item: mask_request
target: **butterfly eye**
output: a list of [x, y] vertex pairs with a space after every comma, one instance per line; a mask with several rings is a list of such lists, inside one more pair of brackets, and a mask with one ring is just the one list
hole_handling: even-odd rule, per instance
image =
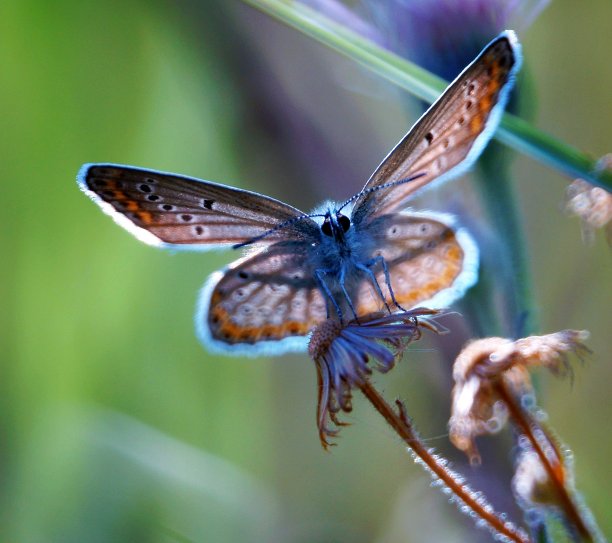
[[346, 233], [350, 227], [351, 223], [349, 218], [339, 213], [337, 215], [337, 220], [342, 230], [342, 231]]
[[321, 230], [325, 236], [331, 237], [333, 235], [331, 221], [330, 217], [326, 217], [321, 227]]

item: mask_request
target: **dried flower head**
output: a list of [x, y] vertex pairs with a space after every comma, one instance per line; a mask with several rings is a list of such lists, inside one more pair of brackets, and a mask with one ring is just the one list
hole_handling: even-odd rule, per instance
[[[581, 225], [583, 240], [590, 245], [594, 240], [595, 229], [604, 229], [608, 243], [612, 246], [612, 194], [601, 187], [595, 186], [581, 179], [577, 179], [566, 189], [566, 210], [569, 214], [577, 216], [581, 219]], [[599, 160], [598, 169], [605, 169], [612, 170], [612, 154], [607, 154]]]
[[581, 343], [589, 336], [586, 331], [565, 330], [542, 336], [532, 336], [514, 341], [509, 339], [494, 337], [474, 341], [465, 346], [454, 363], [453, 376], [455, 383], [452, 394], [452, 414], [449, 422], [450, 438], [455, 446], [466, 453], [473, 464], [480, 464], [480, 456], [475, 443], [476, 436], [498, 432], [506, 423], [508, 418], [508, 410], [500, 395], [500, 384], [507, 388], [517, 398], [533, 398], [533, 389], [528, 369], [532, 367], [542, 366], [557, 374], [566, 375], [570, 370], [567, 360], [567, 352], [575, 352], [580, 354], [589, 350]]
[[563, 520], [574, 541], [602, 542], [606, 541], [594, 519], [585, 506], [582, 498], [575, 488], [575, 479], [571, 452], [560, 444], [550, 433], [541, 432], [537, 437], [539, 453], [533, 449], [531, 441], [527, 439], [519, 440], [519, 448], [512, 485], [516, 499], [534, 525], [542, 524], [548, 512], [553, 512]]
[[325, 449], [330, 445], [328, 438], [336, 436], [339, 429], [330, 427], [330, 423], [336, 427], [346, 425], [337, 418], [339, 411], [350, 412], [352, 408], [352, 389], [363, 384], [369, 377], [374, 369], [382, 373], [387, 373], [401, 356], [409, 343], [420, 338], [422, 327], [440, 333], [445, 330], [437, 323], [429, 318], [439, 313], [434, 310], [418, 308], [409, 311], [393, 314], [373, 314], [345, 324], [333, 319], [326, 320], [313, 331], [309, 344], [309, 353], [316, 365], [318, 380], [318, 397], [317, 420], [321, 442]]
[[[522, 450], [518, 457], [515, 468], [515, 472], [512, 483], [515, 495], [521, 502], [525, 508], [538, 508], [544, 506], [559, 506], [559, 500], [558, 486], [551, 478], [549, 473], [536, 452], [532, 450]], [[567, 484], [570, 478], [564, 464], [561, 464], [564, 468], [560, 474]]]

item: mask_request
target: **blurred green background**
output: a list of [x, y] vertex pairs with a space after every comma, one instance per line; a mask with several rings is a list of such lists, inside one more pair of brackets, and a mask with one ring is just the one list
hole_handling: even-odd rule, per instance
[[[1, 540], [14, 542], [191, 541], [384, 542], [473, 541], [475, 529], [436, 491], [377, 415], [360, 398], [332, 454], [322, 452], [315, 427], [316, 378], [313, 365], [304, 354], [270, 359], [238, 359], [210, 355], [195, 340], [192, 320], [197, 292], [207, 275], [235, 257], [231, 252], [172, 255], [141, 244], [107, 218], [77, 189], [74, 178], [82, 162], [110, 161], [173, 171], [264, 192], [307, 210], [325, 197], [346, 197], [355, 192], [414, 119], [405, 114], [404, 96], [334, 53], [236, 3], [188, 2], [10, 0], [0, 3], [0, 182], [5, 199], [0, 236], [4, 264], [0, 268], [1, 441], [0, 456]], [[610, 364], [611, 255], [600, 233], [593, 248], [582, 245], [578, 222], [560, 212], [566, 179], [525, 157], [517, 157], [514, 171], [528, 239], [542, 333], [570, 327], [590, 329], [593, 355], [576, 373], [574, 384], [543, 377], [541, 401], [555, 430], [575, 452], [577, 483], [606, 533], [612, 535], [612, 502], [608, 488], [611, 453]], [[555, 0], [521, 39], [537, 96], [536, 125], [597, 157], [612, 150], [611, 2], [604, 0], [583, 3]], [[431, 342], [425, 341], [390, 375], [375, 379], [390, 400], [401, 394], [423, 435], [443, 451], [451, 451], [444, 436], [448, 412], [448, 373]], [[459, 189], [469, 191], [469, 184], [458, 180], [431, 197], [439, 210]]]

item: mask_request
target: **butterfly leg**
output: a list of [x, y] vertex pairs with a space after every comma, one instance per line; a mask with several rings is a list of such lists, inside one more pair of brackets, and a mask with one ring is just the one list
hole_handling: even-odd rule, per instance
[[[360, 263], [356, 263], [356, 267], [366, 273], [372, 282], [378, 294], [383, 301], [388, 312], [391, 313], [391, 309], [387, 303], [379, 283], [376, 278], [371, 268], [373, 266], [383, 257], [381, 256], [371, 260], [364, 265]], [[385, 264], [383, 258], [383, 269], [385, 272], [385, 278], [390, 290], [393, 301], [397, 305], [394, 298], [392, 291], [390, 287], [390, 282], [388, 276], [388, 271]]]
[[359, 320], [355, 309], [351, 299], [347, 291], [345, 286], [346, 266], [342, 266], [340, 273], [339, 280], [340, 286], [350, 308], [356, 321], [359, 322]]
[[[380, 262], [385, 276], [385, 282], [388, 288], [391, 299], [393, 303], [396, 307], [402, 311], [407, 311], [397, 302], [391, 283], [390, 273], [386, 261], [382, 255], [378, 255], [365, 265], [369, 268]], [[379, 292], [380, 291], [380, 287], [376, 281]], [[391, 312], [388, 305], [387, 304], [387, 309]]]
[[[317, 280], [323, 291], [327, 297], [334, 307], [336, 311], [338, 318], [341, 322], [343, 321], [342, 312], [331, 291], [324, 280], [324, 276], [330, 272], [330, 270], [322, 269], [316, 269], [314, 273]], [[329, 305], [327, 305], [327, 316], [329, 319]]]
[[388, 268], [387, 263], [383, 256], [378, 256], [375, 260], [380, 260], [383, 270], [385, 277], [385, 281], [389, 290], [390, 295], [392, 300], [396, 307], [402, 311], [408, 311], [400, 305], [395, 296], [391, 283], [390, 273]]

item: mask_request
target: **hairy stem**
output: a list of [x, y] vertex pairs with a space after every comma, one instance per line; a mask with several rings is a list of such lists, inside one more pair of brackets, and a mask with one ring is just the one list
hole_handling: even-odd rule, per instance
[[378, 392], [369, 381], [365, 380], [359, 387], [362, 392], [374, 407], [408, 446], [413, 452], [436, 477], [441, 480], [457, 499], [472, 510], [477, 517], [487, 523], [491, 530], [506, 537], [511, 541], [518, 543], [527, 543], [531, 541], [526, 534], [510, 523], [502, 519], [490, 506], [476, 496], [445, 464], [440, 458], [434, 456], [421, 440], [413, 426], [404, 412], [402, 404], [398, 402], [398, 411], [394, 410]]
[[[554, 439], [549, 434], [544, 427], [519, 405], [514, 395], [509, 389], [504, 380], [500, 378], [495, 385], [497, 393], [508, 409], [511, 418], [521, 432], [529, 441], [533, 449], [538, 456], [547, 473], [549, 478], [557, 493], [559, 504], [563, 511], [567, 520], [574, 526], [582, 541], [589, 542], [596, 541], [580, 511], [579, 507], [574, 503], [565, 483], [565, 469], [563, 459]], [[550, 450], [554, 452], [554, 457], [546, 453], [536, 434], [544, 435], [550, 446]]]

